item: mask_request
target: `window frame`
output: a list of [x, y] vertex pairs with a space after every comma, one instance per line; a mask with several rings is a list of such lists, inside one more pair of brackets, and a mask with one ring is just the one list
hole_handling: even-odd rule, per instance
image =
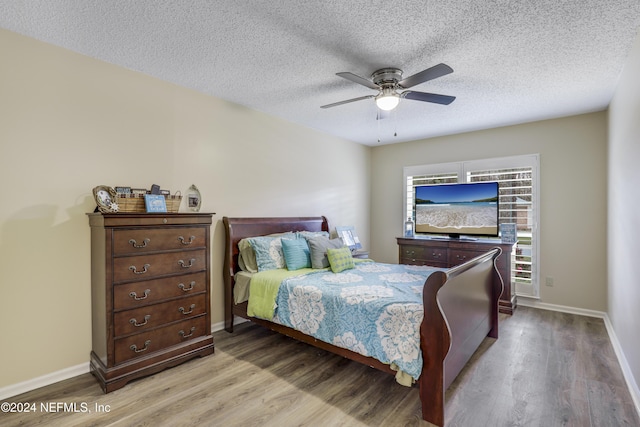
[[531, 182], [532, 206], [532, 218], [531, 231], [533, 243], [532, 254], [535, 258], [531, 268], [531, 284], [524, 284], [520, 283], [514, 286], [516, 294], [520, 296], [539, 298], [540, 288], [540, 217], [541, 207], [540, 188], [540, 158], [539, 154], [522, 155], [485, 159], [421, 165], [407, 166], [403, 167], [403, 216], [404, 220], [412, 216], [412, 206], [409, 208], [409, 177], [424, 175], [449, 174], [456, 174], [459, 183], [467, 182], [468, 172], [530, 167], [532, 172]]

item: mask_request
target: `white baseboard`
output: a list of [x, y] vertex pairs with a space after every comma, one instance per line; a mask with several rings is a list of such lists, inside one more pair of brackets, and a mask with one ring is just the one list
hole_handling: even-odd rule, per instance
[[[81, 364], [38, 377], [16, 384], [0, 388], [0, 401], [52, 384], [90, 372], [89, 362]], [[219, 322], [212, 325], [212, 332], [220, 331], [224, 329], [224, 322]], [[236, 316], [234, 320], [235, 325], [249, 321]]]
[[605, 312], [584, 309], [567, 306], [553, 304], [543, 303], [536, 298], [529, 298], [521, 296], [518, 296], [517, 305], [540, 309], [567, 313], [571, 314], [582, 315], [590, 317], [603, 318], [607, 315]]
[[21, 394], [61, 381], [81, 375], [90, 372], [89, 361], [72, 367], [67, 368], [29, 380], [2, 388], [0, 388], [0, 401]]
[[518, 296], [518, 305], [535, 308], [593, 317], [603, 318], [611, 343], [624, 375], [625, 380], [633, 401], [637, 412], [640, 416], [640, 390], [628, 363], [609, 317], [607, 313], [593, 310], [588, 310], [565, 306], [543, 303], [536, 299], [529, 298]]

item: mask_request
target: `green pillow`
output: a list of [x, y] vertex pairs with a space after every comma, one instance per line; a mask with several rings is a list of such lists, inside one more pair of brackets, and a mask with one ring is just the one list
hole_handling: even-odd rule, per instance
[[331, 269], [334, 273], [338, 273], [348, 269], [353, 269], [355, 266], [354, 260], [353, 260], [350, 248], [346, 247], [336, 249], [330, 248], [327, 249], [327, 255], [328, 259]]
[[253, 248], [247, 239], [243, 239], [238, 243], [239, 251], [239, 255], [238, 260], [239, 266], [241, 270], [246, 271], [253, 273], [258, 272], [258, 269], [255, 252]]

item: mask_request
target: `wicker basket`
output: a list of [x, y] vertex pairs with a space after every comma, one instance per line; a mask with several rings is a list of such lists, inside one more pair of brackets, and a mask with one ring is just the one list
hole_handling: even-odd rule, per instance
[[[144, 194], [117, 194], [117, 198], [116, 201], [119, 207], [118, 212], [127, 213], [142, 213], [146, 212], [145, 199]], [[181, 202], [182, 196], [178, 194], [173, 195], [165, 195], [167, 212], [172, 213], [178, 213]]]
[[167, 212], [176, 213], [179, 211], [180, 203], [181, 205], [182, 196], [178, 194], [173, 194], [175, 195], [165, 195], [166, 204], [167, 208]]

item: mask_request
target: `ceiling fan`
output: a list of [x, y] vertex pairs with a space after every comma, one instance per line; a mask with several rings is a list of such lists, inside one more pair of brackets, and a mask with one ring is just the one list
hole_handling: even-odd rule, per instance
[[343, 72], [337, 73], [338, 76], [372, 89], [378, 90], [378, 94], [359, 97], [330, 104], [324, 105], [320, 107], [325, 109], [361, 100], [375, 98], [377, 107], [384, 111], [389, 111], [394, 109], [399, 103], [400, 98], [405, 98], [413, 100], [448, 105], [455, 100], [454, 96], [441, 95], [437, 94], [406, 90], [399, 92], [398, 91], [403, 89], [407, 89], [430, 80], [438, 78], [453, 72], [453, 69], [445, 64], [441, 63], [432, 67], [406, 78], [402, 79], [402, 70], [395, 68], [385, 68], [377, 70], [372, 74], [370, 80], [349, 72]]

